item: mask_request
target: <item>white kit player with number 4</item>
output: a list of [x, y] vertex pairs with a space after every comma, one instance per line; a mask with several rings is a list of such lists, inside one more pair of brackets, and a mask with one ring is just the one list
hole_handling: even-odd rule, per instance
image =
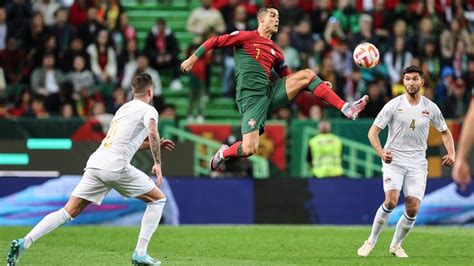
[[[402, 188], [405, 199], [405, 212], [399, 219], [389, 250], [394, 256], [403, 258], [408, 256], [401, 246], [403, 240], [414, 226], [420, 204], [425, 192], [428, 170], [428, 165], [426, 157], [427, 144], [430, 122], [442, 135], [443, 143], [448, 153], [443, 158], [442, 164], [446, 166], [453, 166], [455, 154], [453, 137], [438, 106], [427, 98], [421, 95], [421, 88], [424, 83], [424, 75], [421, 67], [411, 66], [404, 69], [402, 78], [406, 93], [393, 99], [386, 104], [376, 118], [369, 132], [368, 136], [371, 144], [382, 160], [383, 184], [386, 199], [376, 212], [370, 236], [358, 250], [358, 256], [367, 257], [374, 247], [380, 233], [387, 223], [391, 212], [397, 205]], [[380, 144], [379, 133], [388, 125], [388, 139], [383, 149]]]

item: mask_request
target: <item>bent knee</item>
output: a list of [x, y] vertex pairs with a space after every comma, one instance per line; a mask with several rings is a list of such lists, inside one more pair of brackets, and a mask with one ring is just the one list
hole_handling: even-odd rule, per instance
[[385, 200], [384, 204], [386, 208], [390, 210], [394, 209], [397, 206], [397, 202], [398, 203], [396, 199], [389, 199]]
[[418, 209], [416, 208], [407, 208], [406, 210], [406, 214], [410, 217], [415, 217], [417, 215]]
[[242, 149], [243, 153], [243, 155], [247, 157], [256, 154], [258, 149], [258, 145], [244, 145]]

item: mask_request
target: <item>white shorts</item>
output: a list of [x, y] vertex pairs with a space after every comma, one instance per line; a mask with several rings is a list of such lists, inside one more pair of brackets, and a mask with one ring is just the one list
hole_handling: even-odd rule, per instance
[[417, 198], [420, 200], [424, 197], [426, 186], [428, 170], [427, 169], [427, 165], [423, 164], [418, 166], [418, 168], [409, 168], [394, 164], [389, 164], [383, 163], [382, 172], [383, 170], [383, 181], [384, 191], [386, 192], [393, 189], [400, 191], [403, 187], [403, 192], [405, 197], [409, 196]]
[[123, 171], [117, 172], [113, 172], [105, 170], [89, 168], [86, 169], [80, 181], [73, 191], [72, 196], [78, 197], [92, 202], [98, 205], [100, 205], [106, 195], [112, 188], [125, 197], [135, 198], [136, 197], [147, 193], [156, 187], [152, 179], [144, 173], [133, 166], [129, 164]]

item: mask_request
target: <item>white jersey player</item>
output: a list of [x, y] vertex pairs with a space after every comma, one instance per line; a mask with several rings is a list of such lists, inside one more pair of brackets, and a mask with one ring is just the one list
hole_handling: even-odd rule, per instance
[[[406, 93], [393, 99], [386, 104], [378, 115], [369, 131], [368, 136], [371, 144], [382, 160], [383, 182], [385, 194], [385, 201], [378, 209], [374, 219], [371, 233], [368, 239], [358, 251], [358, 256], [367, 257], [374, 247], [380, 233], [388, 221], [391, 212], [397, 205], [402, 188], [405, 198], [405, 212], [399, 219], [389, 250], [394, 255], [398, 257], [409, 257], [401, 247], [401, 243], [414, 226], [418, 210], [425, 191], [428, 169], [426, 154], [428, 135], [431, 122], [442, 135], [443, 143], [448, 153], [443, 157], [442, 164], [448, 166], [453, 166], [455, 155], [453, 138], [440, 110], [433, 102], [421, 95], [420, 90], [424, 83], [424, 77], [422, 69], [413, 65], [404, 69], [402, 77]], [[388, 139], [383, 149], [380, 144], [379, 133], [388, 125]]]
[[[69, 200], [63, 208], [44, 217], [24, 238], [13, 240], [7, 258], [7, 265], [16, 265], [22, 252], [29, 248], [34, 241], [74, 218], [78, 215], [91, 203], [100, 204], [107, 193], [113, 188], [126, 197], [137, 198], [147, 203], [142, 222], [138, 242], [132, 257], [133, 264], [148, 265], [157, 265], [161, 263], [147, 254], [148, 243], [159, 223], [166, 200], [165, 196], [158, 187], [162, 179], [160, 150], [161, 146], [169, 150], [174, 149], [174, 143], [168, 140], [161, 140], [157, 129], [158, 119], [158, 114], [155, 108], [150, 105], [153, 98], [153, 83], [151, 78], [148, 74], [142, 73], [135, 76], [132, 81], [133, 100], [125, 104], [116, 112], [106, 136], [99, 147], [90, 157], [81, 180], [74, 190]], [[145, 174], [131, 165], [130, 162], [139, 147], [149, 146], [154, 160], [152, 171], [157, 177], [156, 184]], [[144, 141], [148, 135], [149, 141]]]

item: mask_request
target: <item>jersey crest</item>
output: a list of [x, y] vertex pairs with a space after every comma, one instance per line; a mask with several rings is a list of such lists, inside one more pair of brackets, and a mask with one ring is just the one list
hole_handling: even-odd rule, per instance
[[252, 118], [250, 120], [249, 118], [248, 124], [252, 129], [255, 128], [256, 122], [256, 120]]

